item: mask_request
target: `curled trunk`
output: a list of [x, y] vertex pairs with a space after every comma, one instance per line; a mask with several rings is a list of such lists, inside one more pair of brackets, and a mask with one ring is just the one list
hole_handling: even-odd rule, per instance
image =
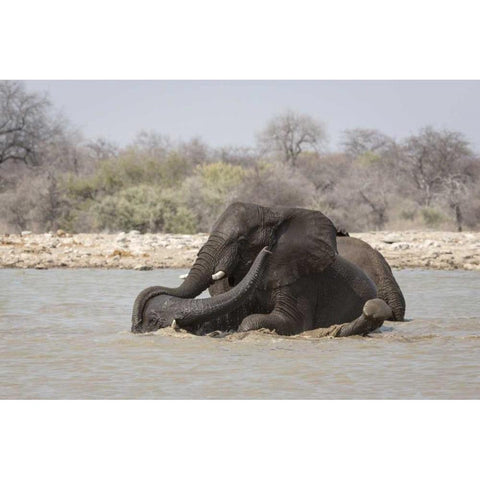
[[405, 299], [399, 286], [392, 274], [392, 275], [386, 278], [383, 278], [378, 289], [378, 297], [386, 302], [392, 310], [393, 318], [394, 321], [402, 321], [404, 320], [406, 305]]
[[267, 258], [270, 253], [265, 247], [258, 255], [244, 279], [230, 291], [214, 297], [203, 299], [185, 299], [165, 294], [161, 294], [154, 297], [146, 304], [139, 321], [132, 324], [132, 333], [142, 333], [152, 331], [171, 326], [175, 320], [177, 326], [184, 328], [195, 326], [201, 322], [217, 319], [223, 315], [236, 310], [252, 293], [262, 276], [266, 263]]
[[265, 247], [257, 256], [249, 271], [239, 284], [230, 290], [216, 296], [205, 299], [189, 299], [181, 301], [182, 312], [178, 312], [177, 324], [181, 327], [186, 327], [190, 325], [229, 313], [238, 308], [251, 294], [254, 288], [257, 286], [265, 268], [267, 259], [271, 252]]
[[389, 305], [392, 310], [393, 316], [393, 321], [403, 321], [405, 316], [405, 311], [406, 307], [404, 298], [401, 292], [398, 294], [391, 297], [387, 294], [388, 295], [383, 295], [379, 294], [378, 297], [382, 299]]
[[183, 298], [194, 298], [208, 288], [212, 281], [212, 275], [216, 266], [214, 256], [210, 253], [218, 248], [218, 239], [210, 237], [209, 239], [199, 252], [196, 260], [188, 275], [180, 286], [173, 288], [161, 286], [155, 286], [149, 287], [140, 292], [136, 298], [134, 303], [132, 315], [132, 326], [141, 322], [144, 309], [147, 303], [153, 298], [159, 295], [166, 294], [174, 297]]

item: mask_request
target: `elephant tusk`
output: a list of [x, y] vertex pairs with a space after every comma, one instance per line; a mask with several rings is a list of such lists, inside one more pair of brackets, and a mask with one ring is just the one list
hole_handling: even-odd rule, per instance
[[180, 279], [184, 279], [188, 277], [188, 273], [184, 274], [183, 274], [179, 276]]
[[212, 275], [212, 280], [217, 281], [215, 280], [219, 280], [225, 277], [225, 275], [226, 275], [224, 271], [218, 271], [218, 272]]
[[174, 319], [171, 324], [171, 328], [176, 329], [177, 325], [176, 324], [176, 320]]

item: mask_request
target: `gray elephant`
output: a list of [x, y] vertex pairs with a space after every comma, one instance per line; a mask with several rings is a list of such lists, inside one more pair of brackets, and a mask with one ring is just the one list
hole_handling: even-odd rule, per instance
[[[207, 241], [200, 250], [196, 260], [184, 282], [178, 288], [150, 287], [141, 292], [135, 301], [132, 318], [132, 331], [136, 333], [151, 331], [174, 324], [196, 333], [206, 333], [216, 330], [232, 330], [245, 331], [265, 328], [287, 336], [326, 327], [335, 337], [370, 333], [388, 319], [404, 319], [401, 309], [395, 314], [387, 302], [403, 297], [386, 263], [370, 261], [378, 259], [380, 254], [363, 242], [358, 249], [351, 247], [357, 240], [344, 237], [338, 242], [347, 244], [346, 254], [352, 251], [358, 263], [368, 263], [369, 273], [337, 251], [337, 232], [332, 222], [320, 212], [305, 209], [279, 207], [269, 208], [247, 203], [235, 203], [230, 205], [215, 224]], [[207, 288], [211, 291], [211, 299], [193, 299]], [[378, 297], [378, 292], [387, 291], [386, 302]]]
[[404, 297], [400, 288], [394, 277], [390, 266], [386, 260], [380, 252], [374, 249], [367, 243], [359, 239], [351, 237], [344, 231], [337, 231], [337, 249], [339, 254], [362, 269], [373, 281], [377, 288], [377, 296], [388, 304], [392, 310], [392, 317], [388, 320], [395, 321], [403, 321], [405, 313], [406, 303]]

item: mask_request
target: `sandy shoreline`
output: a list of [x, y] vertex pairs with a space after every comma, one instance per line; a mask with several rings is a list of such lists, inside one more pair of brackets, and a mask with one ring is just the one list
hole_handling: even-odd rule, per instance
[[[193, 263], [199, 249], [207, 239], [207, 234], [186, 235], [166, 234], [144, 234], [134, 231], [128, 233], [106, 234], [70, 234], [60, 231], [56, 233], [36, 234], [25, 232], [21, 234], [0, 234], [0, 268], [104, 268], [150, 270], [154, 268], [189, 268]], [[480, 232], [437, 232], [415, 231], [391, 232], [382, 231], [350, 234], [367, 242], [382, 253], [394, 269], [417, 268], [450, 270], [459, 269], [480, 271]]]

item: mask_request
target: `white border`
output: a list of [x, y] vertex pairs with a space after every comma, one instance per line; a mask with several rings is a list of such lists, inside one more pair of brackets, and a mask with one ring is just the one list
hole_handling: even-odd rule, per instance
[[294, 2], [251, 0], [233, 3], [217, 0], [164, 2], [139, 0], [133, 3], [96, 0], [77, 2], [23, 0], [2, 5], [0, 78], [21, 79], [355, 79], [478, 79], [480, 71], [478, 56], [478, 17], [475, 2], [464, 0], [454, 2], [409, 0], [401, 2], [387, 2], [378, 0], [346, 1], [298, 0]]
[[478, 475], [477, 458], [477, 435], [480, 425], [477, 401], [248, 401], [84, 401], [51, 401], [31, 402], [2, 402], [2, 476], [8, 479], [46, 477], [50, 479], [120, 478], [196, 478], [206, 476], [210, 479], [287, 478], [331, 478], [356, 477], [403, 479], [412, 476], [416, 478], [473, 478]]

